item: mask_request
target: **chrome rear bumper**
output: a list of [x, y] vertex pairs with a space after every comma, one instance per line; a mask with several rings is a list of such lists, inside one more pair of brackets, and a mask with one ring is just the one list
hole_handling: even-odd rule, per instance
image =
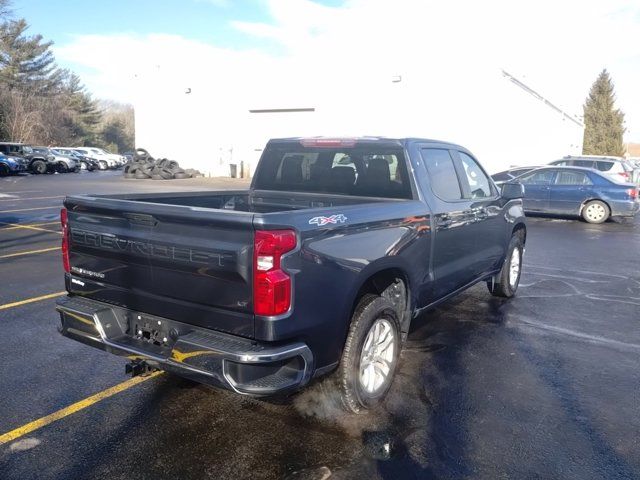
[[313, 358], [310, 349], [303, 343], [270, 345], [256, 342], [248, 339], [198, 327], [175, 321], [138, 312], [77, 296], [67, 296], [58, 300], [56, 309], [61, 315], [60, 333], [65, 336], [100, 349], [134, 360], [141, 360], [153, 367], [168, 371], [201, 383], [228, 388], [242, 394], [262, 396], [299, 388], [308, 382], [313, 372]]

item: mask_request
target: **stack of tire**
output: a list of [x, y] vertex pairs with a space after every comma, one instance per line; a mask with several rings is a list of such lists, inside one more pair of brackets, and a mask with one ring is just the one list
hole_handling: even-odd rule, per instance
[[182, 169], [177, 161], [166, 159], [154, 159], [144, 148], [138, 148], [135, 153], [134, 158], [124, 166], [124, 177], [130, 179], [151, 179], [158, 180], [181, 179], [196, 177], [202, 175], [199, 171], [192, 169]]

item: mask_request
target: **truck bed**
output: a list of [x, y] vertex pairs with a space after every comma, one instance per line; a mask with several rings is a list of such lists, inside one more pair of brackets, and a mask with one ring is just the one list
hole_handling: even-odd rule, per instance
[[312, 193], [294, 192], [278, 192], [241, 190], [235, 191], [213, 192], [209, 191], [199, 192], [182, 192], [155, 194], [131, 194], [98, 196], [94, 198], [121, 200], [158, 204], [193, 207], [209, 209], [216, 209], [258, 213], [271, 213], [314, 208], [354, 205], [387, 201], [403, 201], [400, 200]]

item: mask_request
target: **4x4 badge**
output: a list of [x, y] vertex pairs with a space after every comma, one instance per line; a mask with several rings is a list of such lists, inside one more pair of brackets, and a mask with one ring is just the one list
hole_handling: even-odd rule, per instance
[[329, 224], [333, 224], [342, 223], [346, 222], [347, 218], [344, 214], [336, 214], [329, 217], [320, 216], [309, 219], [309, 224], [314, 224], [319, 226], [323, 226]]

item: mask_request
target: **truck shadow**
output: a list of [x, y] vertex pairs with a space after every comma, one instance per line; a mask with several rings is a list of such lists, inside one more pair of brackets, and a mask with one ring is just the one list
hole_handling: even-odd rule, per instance
[[[300, 415], [314, 417], [320, 421], [337, 425], [350, 437], [359, 440], [363, 460], [333, 472], [331, 478], [367, 478], [400, 479], [461, 478], [471, 475], [474, 471], [470, 451], [468, 426], [474, 413], [464, 355], [468, 345], [481, 330], [497, 328], [504, 321], [501, 308], [505, 301], [487, 297], [482, 285], [424, 314], [413, 322], [412, 329], [403, 350], [399, 369], [384, 406], [369, 414], [353, 416], [342, 413], [337, 398], [331, 398], [331, 388], [321, 382], [302, 392], [293, 401]], [[301, 476], [293, 476], [289, 478], [314, 478]]]

